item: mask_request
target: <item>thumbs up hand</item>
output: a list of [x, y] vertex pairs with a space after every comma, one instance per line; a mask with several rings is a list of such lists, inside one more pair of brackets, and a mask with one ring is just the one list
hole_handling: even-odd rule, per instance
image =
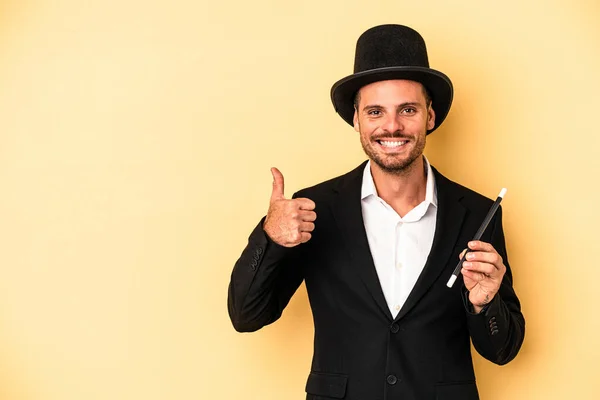
[[315, 203], [311, 200], [306, 198], [286, 199], [284, 195], [284, 178], [280, 171], [276, 168], [272, 168], [271, 172], [273, 176], [273, 187], [270, 200], [270, 204], [263, 228], [267, 234], [273, 241], [282, 246], [289, 247], [293, 247], [306, 242], [311, 239], [311, 232], [315, 229], [314, 221], [316, 220]]

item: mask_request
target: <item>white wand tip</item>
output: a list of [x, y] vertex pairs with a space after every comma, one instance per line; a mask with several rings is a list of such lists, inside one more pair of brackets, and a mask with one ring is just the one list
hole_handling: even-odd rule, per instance
[[456, 275], [452, 275], [448, 281], [447, 283], [447, 287], [450, 288], [452, 287], [457, 278], [457, 276]]
[[502, 189], [498, 197], [503, 198], [507, 191], [507, 189], [506, 188], [502, 188]]

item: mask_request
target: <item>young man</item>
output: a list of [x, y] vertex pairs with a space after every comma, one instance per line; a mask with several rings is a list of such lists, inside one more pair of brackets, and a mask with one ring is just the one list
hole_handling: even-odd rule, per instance
[[[354, 73], [334, 84], [331, 94], [336, 112], [360, 134], [360, 140], [369, 160], [351, 172], [297, 193], [292, 200], [283, 198], [283, 177], [277, 169], [272, 170], [274, 181], [268, 214], [251, 233], [249, 242], [233, 269], [228, 298], [229, 314], [236, 331], [254, 331], [277, 320], [303, 279], [306, 284], [315, 323], [314, 356], [306, 387], [307, 399], [388, 400], [479, 399], [470, 352], [470, 339], [481, 356], [499, 365], [514, 359], [524, 339], [524, 319], [512, 283], [499, 210], [480, 242], [470, 242], [490, 208], [492, 201], [443, 177], [423, 156], [427, 136], [442, 123], [451, 106], [453, 89], [448, 76], [429, 68], [424, 40], [416, 31], [400, 25], [384, 25], [369, 29], [358, 39]], [[452, 288], [445, 286], [466, 244], [471, 249], [459, 278]]]

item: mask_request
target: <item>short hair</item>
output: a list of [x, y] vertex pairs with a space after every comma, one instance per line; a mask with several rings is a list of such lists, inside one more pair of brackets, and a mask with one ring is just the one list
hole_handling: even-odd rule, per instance
[[[426, 101], [426, 105], [429, 106], [432, 100], [429, 91], [426, 87], [426, 86], [422, 84], [422, 91]], [[354, 98], [354, 107], [357, 111], [360, 100], [360, 89], [355, 93]]]

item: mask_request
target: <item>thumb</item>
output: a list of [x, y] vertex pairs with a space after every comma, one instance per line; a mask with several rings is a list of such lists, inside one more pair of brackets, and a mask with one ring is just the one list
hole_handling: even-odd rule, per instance
[[271, 201], [277, 200], [284, 199], [284, 178], [281, 172], [277, 168], [273, 167], [271, 171], [273, 178], [273, 187], [271, 197]]

